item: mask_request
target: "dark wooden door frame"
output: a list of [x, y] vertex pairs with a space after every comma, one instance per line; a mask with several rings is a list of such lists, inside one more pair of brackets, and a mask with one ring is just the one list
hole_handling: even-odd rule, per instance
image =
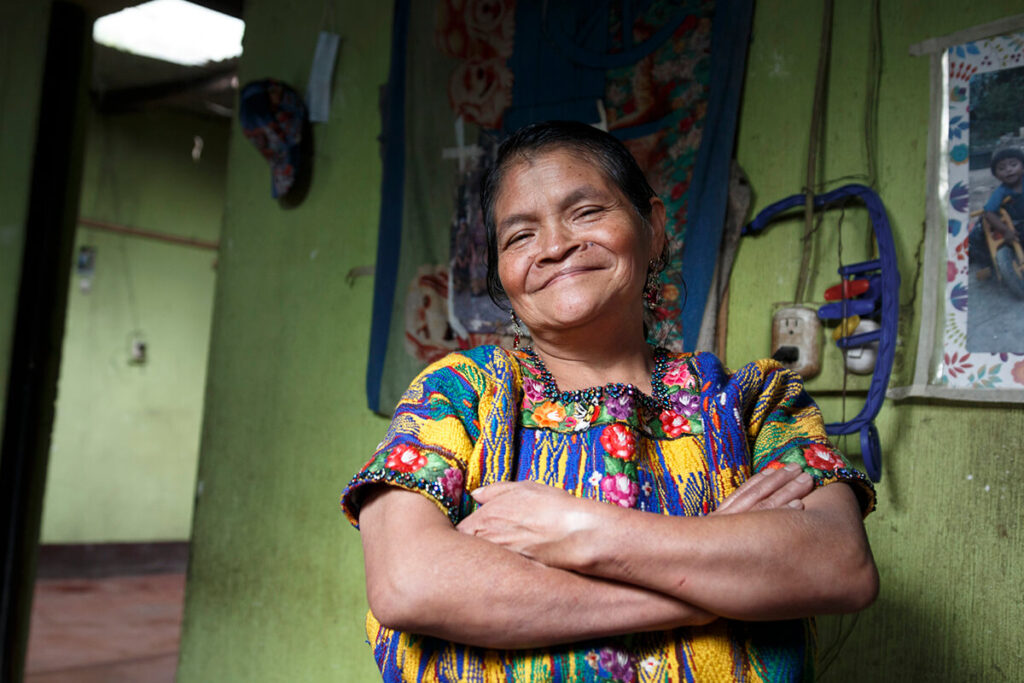
[[27, 215], [24, 246], [11, 347], [0, 460], [0, 678], [1, 683], [17, 683], [22, 680], [33, 592], [37, 546], [58, 377], [81, 176], [92, 22], [81, 7], [61, 0], [54, 1], [51, 7]]

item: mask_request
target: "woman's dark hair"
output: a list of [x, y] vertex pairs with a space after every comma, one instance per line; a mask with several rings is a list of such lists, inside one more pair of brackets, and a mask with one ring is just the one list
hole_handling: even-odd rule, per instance
[[615, 137], [590, 125], [573, 121], [547, 121], [528, 125], [516, 131], [499, 146], [494, 166], [489, 169], [481, 180], [481, 201], [486, 233], [487, 253], [487, 290], [492, 299], [500, 308], [507, 308], [507, 298], [498, 275], [496, 226], [494, 213], [496, 200], [508, 168], [521, 161], [528, 161], [539, 154], [559, 149], [575, 153], [596, 165], [625, 196], [645, 223], [649, 221], [652, 209], [650, 201], [655, 193], [628, 149]]

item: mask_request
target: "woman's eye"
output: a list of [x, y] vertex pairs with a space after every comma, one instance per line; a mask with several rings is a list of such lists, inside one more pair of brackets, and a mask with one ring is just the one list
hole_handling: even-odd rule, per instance
[[506, 248], [529, 237], [529, 234], [525, 232], [520, 232], [512, 235], [506, 240], [505, 244]]
[[591, 206], [589, 207], [585, 207], [581, 209], [577, 212], [577, 218], [593, 218], [603, 211], [602, 207]]

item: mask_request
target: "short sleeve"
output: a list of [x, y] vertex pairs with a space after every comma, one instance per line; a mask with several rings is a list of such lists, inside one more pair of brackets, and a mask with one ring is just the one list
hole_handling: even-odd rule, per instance
[[751, 464], [753, 473], [772, 468], [780, 468], [790, 463], [796, 463], [812, 476], [817, 487], [841, 481], [849, 484], [856, 494], [865, 516], [875, 508], [875, 492], [872, 484], [863, 473], [851, 467], [845, 458], [829, 441], [820, 410], [805, 390], [801, 378], [775, 361], [764, 360], [749, 364], [739, 372], [749, 375], [747, 385], [756, 388], [754, 398], [747, 403], [749, 412], [746, 417], [747, 437], [751, 447]]
[[1001, 207], [1006, 194], [1004, 187], [1000, 185], [993, 190], [985, 204], [984, 209], [989, 212], [997, 213]]
[[458, 521], [463, 496], [467, 465], [480, 431], [478, 413], [479, 398], [486, 390], [487, 378], [472, 360], [460, 354], [452, 354], [428, 367], [414, 380], [399, 402], [386, 435], [373, 456], [353, 478], [341, 496], [341, 506], [350, 523], [358, 528], [359, 507], [364, 489], [375, 484], [384, 484], [419, 493], [432, 500], [453, 523]]

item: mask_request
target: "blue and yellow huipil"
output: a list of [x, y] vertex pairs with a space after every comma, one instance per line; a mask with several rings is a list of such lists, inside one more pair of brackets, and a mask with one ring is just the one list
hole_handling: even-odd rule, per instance
[[[818, 408], [804, 391], [800, 378], [773, 361], [755, 361], [730, 374], [712, 354], [674, 354], [659, 350], [655, 356], [659, 369], [652, 380], [658, 399], [615, 388], [586, 395], [555, 394], [535, 355], [488, 346], [449, 355], [421, 372], [400, 401], [384, 441], [341, 496], [348, 520], [357, 525], [359, 490], [379, 482], [423, 493], [455, 524], [474, 510], [476, 504], [466, 492], [497, 481], [533, 480], [591, 498], [659, 514], [705, 516], [754, 473], [795, 461], [813, 476], [818, 486], [844, 480], [855, 488], [866, 515], [874, 506], [874, 491], [864, 475], [849, 466], [828, 442]], [[368, 638], [385, 681], [521, 682], [654, 681], [792, 681], [813, 679], [814, 634], [812, 621], [746, 622], [720, 619], [708, 625], [609, 638], [532, 650], [489, 650], [383, 628], [371, 613], [367, 617]]]

